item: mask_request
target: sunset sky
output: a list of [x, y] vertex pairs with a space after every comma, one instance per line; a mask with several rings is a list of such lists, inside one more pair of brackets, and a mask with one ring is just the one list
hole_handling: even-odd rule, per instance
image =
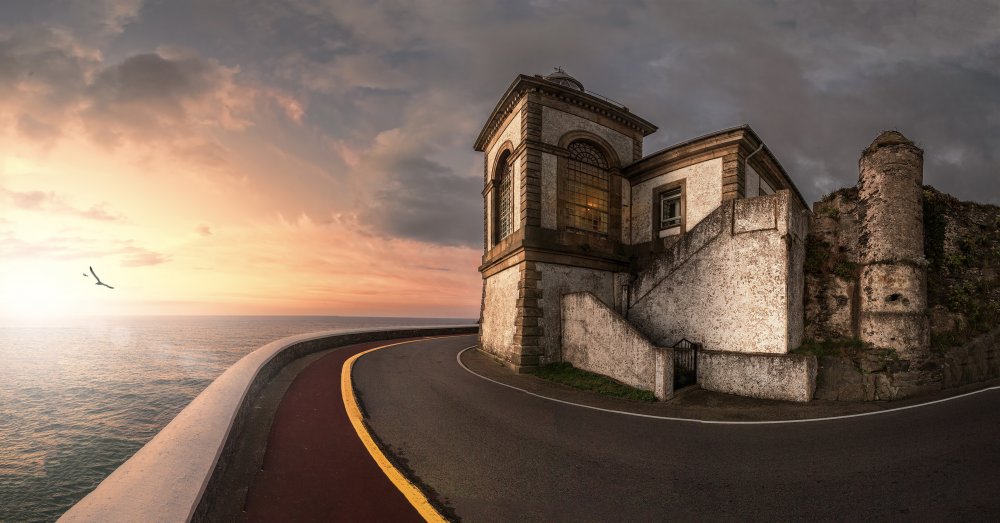
[[[619, 101], [661, 128], [645, 142], [646, 153], [713, 130], [750, 123], [775, 153], [809, 201], [856, 180], [859, 153], [881, 130], [897, 128], [925, 149], [925, 181], [961, 198], [1000, 204], [1000, 5], [996, 2], [710, 2], [490, 2], [113, 0], [33, 1], [0, 3], [0, 315], [109, 314], [291, 314], [477, 317], [480, 299], [482, 158], [471, 146], [495, 102], [518, 73], [546, 73], [560, 65], [591, 89]], [[96, 286], [86, 274], [90, 265], [114, 290]]]

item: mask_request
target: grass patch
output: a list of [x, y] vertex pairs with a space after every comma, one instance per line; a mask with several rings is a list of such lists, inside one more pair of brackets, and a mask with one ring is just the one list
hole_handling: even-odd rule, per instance
[[651, 391], [639, 389], [620, 383], [602, 375], [575, 368], [569, 362], [558, 362], [541, 366], [534, 371], [535, 375], [544, 379], [576, 388], [582, 390], [592, 391], [604, 395], [639, 401], [656, 402], [656, 397]]

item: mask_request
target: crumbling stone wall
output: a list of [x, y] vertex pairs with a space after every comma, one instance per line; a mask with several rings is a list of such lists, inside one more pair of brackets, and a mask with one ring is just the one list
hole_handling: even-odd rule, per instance
[[807, 239], [804, 269], [806, 295], [805, 318], [805, 335], [807, 339], [822, 341], [857, 337], [859, 254], [858, 192], [856, 187], [840, 190], [814, 204], [809, 235]]
[[919, 183], [920, 153], [899, 132], [882, 134], [862, 156], [859, 186], [840, 190], [815, 203], [806, 252], [805, 342], [801, 350], [821, 357], [816, 398], [850, 400], [887, 400], [994, 377], [996, 340], [987, 333], [1000, 322], [1000, 207], [963, 202]]
[[859, 339], [875, 346], [895, 350], [900, 357], [915, 364], [921, 364], [928, 357], [929, 341], [925, 279], [926, 262], [923, 251], [922, 186], [923, 151], [898, 132], [888, 131], [880, 135], [863, 153], [859, 163], [860, 173], [858, 186], [859, 258], [861, 263], [859, 286]]
[[1000, 207], [961, 201], [926, 185], [923, 191], [925, 230], [925, 250], [928, 263], [928, 298], [932, 351], [939, 352], [962, 345], [1000, 325]]

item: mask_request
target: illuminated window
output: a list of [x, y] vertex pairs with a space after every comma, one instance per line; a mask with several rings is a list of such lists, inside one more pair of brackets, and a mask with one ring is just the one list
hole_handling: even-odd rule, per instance
[[511, 161], [509, 152], [505, 152], [498, 163], [495, 176], [494, 199], [493, 205], [494, 213], [494, 243], [498, 243], [513, 232], [513, 190]]
[[563, 227], [571, 231], [606, 236], [608, 232], [609, 222], [609, 184], [608, 163], [602, 152], [592, 144], [582, 141], [576, 141], [567, 146], [571, 156], [566, 159], [560, 186], [560, 196]]
[[661, 192], [659, 197], [660, 221], [660, 230], [681, 226], [682, 218], [681, 202], [682, 194], [682, 187], [678, 187]]

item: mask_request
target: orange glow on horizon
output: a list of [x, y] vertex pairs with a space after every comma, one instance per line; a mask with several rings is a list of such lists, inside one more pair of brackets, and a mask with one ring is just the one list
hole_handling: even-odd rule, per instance
[[[4, 142], [17, 144], [0, 150], [0, 315], [13, 319], [99, 314], [218, 314], [477, 317], [482, 282], [477, 271], [479, 249], [443, 246], [400, 238], [386, 238], [369, 231], [355, 214], [332, 215], [320, 224], [304, 212], [289, 217], [281, 210], [295, 207], [294, 195], [283, 193], [271, 173], [253, 173], [244, 165], [242, 177], [171, 156], [153, 147], [138, 156], [136, 150], [105, 150], [82, 136], [42, 147], [11, 134], [1, 137]], [[83, 276], [91, 265], [114, 290], [95, 285], [93, 278]]]

